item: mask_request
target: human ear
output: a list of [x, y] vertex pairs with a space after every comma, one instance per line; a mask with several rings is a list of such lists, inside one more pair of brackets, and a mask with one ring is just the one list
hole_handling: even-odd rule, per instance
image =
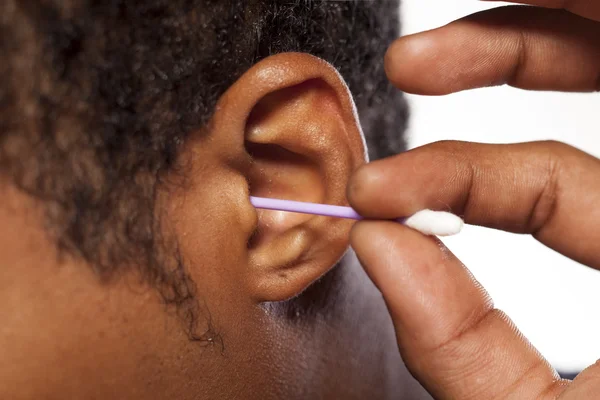
[[[251, 196], [266, 197], [340, 205], [346, 205], [346, 185], [352, 173], [366, 161], [364, 140], [350, 92], [338, 72], [327, 63], [310, 55], [297, 53], [285, 53], [268, 58], [257, 64], [237, 81], [220, 100], [213, 118], [213, 129], [223, 131], [224, 135], [243, 137], [245, 149], [253, 159], [246, 173]], [[299, 294], [336, 264], [348, 248], [351, 221], [292, 213], [258, 210], [258, 224], [248, 243], [248, 267], [245, 280], [251, 295], [259, 302], [286, 300]]]

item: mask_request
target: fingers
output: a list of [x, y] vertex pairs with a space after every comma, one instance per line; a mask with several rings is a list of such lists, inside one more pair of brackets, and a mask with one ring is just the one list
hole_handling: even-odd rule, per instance
[[399, 224], [387, 222], [359, 222], [351, 233], [351, 243], [368, 274], [383, 294], [395, 325], [400, 351], [409, 370], [436, 399], [555, 399], [564, 389], [565, 382], [560, 381], [552, 368], [526, 340], [503, 313], [494, 309], [489, 297], [464, 266], [436, 239], [426, 237]]
[[516, 1], [512, 0], [501, 0], [504, 1], [521, 4], [525, 4], [556, 9], [564, 9], [580, 16], [598, 21], [600, 18], [600, 2], [592, 0], [522, 0]]
[[380, 219], [387, 219], [409, 216], [422, 209], [445, 210], [463, 216], [466, 223], [500, 229], [512, 232], [532, 234], [544, 244], [584, 264], [600, 269], [600, 259], [598, 255], [600, 208], [600, 161], [572, 147], [557, 142], [542, 142], [511, 145], [491, 145], [456, 142], [438, 142], [390, 158], [374, 162], [359, 169], [351, 179], [348, 188], [348, 198], [351, 205], [363, 216]]
[[[583, 18], [562, 10], [555, 10], [532, 7], [511, 6], [493, 9], [472, 15], [437, 29], [400, 38], [390, 47], [386, 55], [385, 64], [388, 77], [395, 86], [407, 92], [428, 95], [441, 95], [474, 88], [506, 84], [525, 89], [572, 91], [596, 91], [600, 89], [600, 23]], [[587, 1], [591, 3], [600, 4], [596, 1]]]

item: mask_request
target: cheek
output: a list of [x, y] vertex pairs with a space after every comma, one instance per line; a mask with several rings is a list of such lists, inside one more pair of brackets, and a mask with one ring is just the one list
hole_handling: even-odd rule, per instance
[[250, 297], [247, 293], [246, 279], [248, 260], [248, 241], [256, 224], [256, 213], [249, 203], [246, 180], [239, 173], [225, 168], [215, 168], [209, 171], [204, 169], [201, 174], [195, 174], [199, 182], [193, 182], [174, 196], [170, 194], [169, 221], [187, 271], [196, 284], [197, 296], [209, 312], [213, 323], [225, 325], [239, 317], [242, 311], [251, 307]]

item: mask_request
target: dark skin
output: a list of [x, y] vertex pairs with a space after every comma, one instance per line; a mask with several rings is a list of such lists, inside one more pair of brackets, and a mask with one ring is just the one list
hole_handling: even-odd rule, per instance
[[[351, 234], [351, 242], [368, 273], [383, 294], [394, 323], [401, 352], [410, 370], [436, 399], [596, 399], [600, 389], [600, 363], [591, 366], [573, 381], [561, 380], [549, 364], [518, 331], [505, 314], [495, 308], [489, 296], [459, 260], [439, 241], [393, 223], [370, 221], [356, 224]], [[433, 144], [360, 168], [351, 179], [348, 190], [349, 202], [365, 216], [380, 219], [408, 215], [425, 208], [439, 209], [449, 207], [471, 224], [531, 235], [547, 246], [592, 268], [600, 269], [598, 253], [600, 210], [600, 160], [562, 143], [547, 142], [506, 145], [487, 145], [472, 143], [443, 142]], [[391, 46], [386, 61], [387, 75], [397, 87], [416, 94], [439, 95], [490, 85], [506, 84], [525, 89], [575, 91], [598, 91], [600, 78], [600, 2], [583, 0], [565, 1], [534, 0], [527, 3], [548, 8], [506, 7], [475, 14], [435, 30], [401, 38]]]
[[163, 179], [156, 207], [166, 236], [176, 239], [187, 270], [195, 283], [199, 307], [195, 332], [202, 340], [193, 342], [175, 309], [166, 307], [159, 294], [131, 270], [103, 283], [88, 265], [76, 257], [57, 258], [56, 247], [44, 226], [41, 203], [14, 188], [8, 180], [0, 180], [3, 196], [0, 206], [0, 344], [0, 398], [5, 399], [365, 399], [419, 399], [428, 396], [401, 363], [391, 320], [381, 296], [348, 248], [351, 221], [289, 213], [258, 211], [250, 203], [249, 194], [340, 204], [346, 203], [345, 187], [352, 173], [366, 162], [364, 144], [349, 91], [333, 67], [309, 54], [287, 53], [269, 57], [251, 68], [222, 96], [206, 133], [194, 136], [183, 145], [174, 174]]

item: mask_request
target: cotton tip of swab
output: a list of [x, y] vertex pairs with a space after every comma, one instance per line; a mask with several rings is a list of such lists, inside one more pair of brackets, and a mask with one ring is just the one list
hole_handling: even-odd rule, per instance
[[405, 225], [426, 235], [431, 235], [444, 237], [456, 235], [462, 231], [464, 224], [463, 220], [459, 217], [448, 212], [443, 212], [428, 210], [424, 210], [418, 212], [404, 221]]

